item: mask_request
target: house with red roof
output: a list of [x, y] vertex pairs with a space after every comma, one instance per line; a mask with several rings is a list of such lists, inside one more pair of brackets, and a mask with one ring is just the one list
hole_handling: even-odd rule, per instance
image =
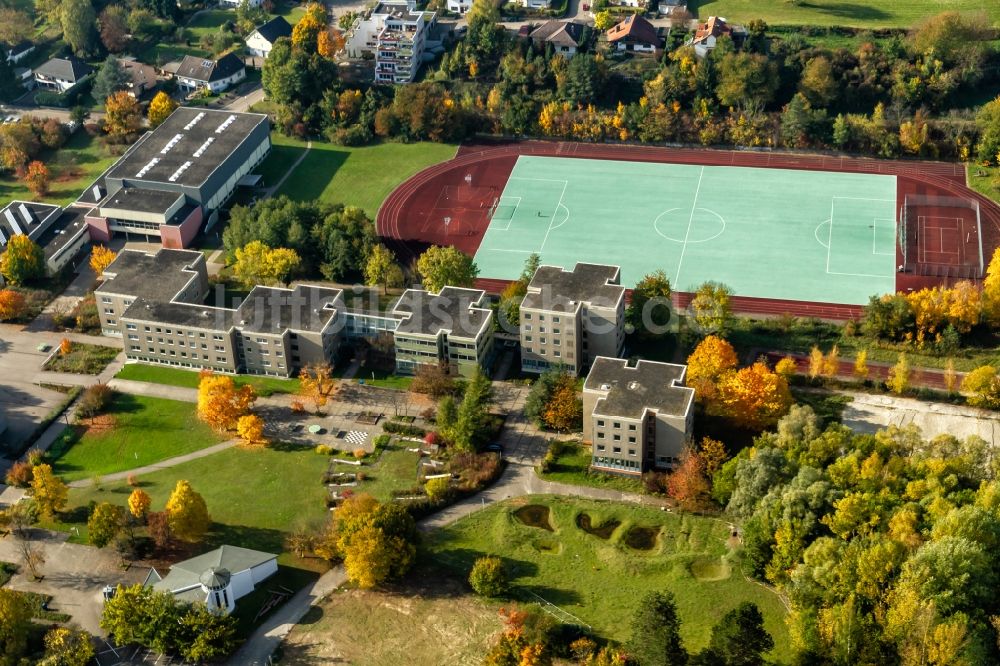
[[698, 24], [694, 37], [691, 41], [698, 56], [703, 57], [711, 50], [715, 48], [718, 39], [724, 36], [728, 36], [738, 44], [742, 42], [746, 35], [746, 30], [741, 26], [728, 24], [725, 18], [710, 16], [706, 22]]
[[662, 47], [662, 41], [656, 27], [643, 17], [636, 15], [630, 15], [607, 31], [606, 35], [608, 43], [615, 50], [621, 52], [654, 53]]

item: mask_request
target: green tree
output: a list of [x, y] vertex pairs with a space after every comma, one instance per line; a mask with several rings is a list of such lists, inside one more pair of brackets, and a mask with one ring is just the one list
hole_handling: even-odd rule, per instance
[[166, 505], [170, 530], [172, 534], [183, 541], [196, 542], [200, 540], [211, 525], [211, 521], [204, 498], [192, 488], [186, 480], [179, 480], [169, 498]]
[[506, 593], [509, 588], [509, 580], [503, 562], [499, 557], [485, 556], [477, 559], [470, 572], [469, 582], [474, 591], [481, 596], [490, 597], [497, 597]]
[[771, 102], [779, 86], [778, 72], [776, 64], [763, 55], [739, 52], [725, 54], [718, 63], [718, 84], [716, 90], [716, 95], [722, 105], [742, 108], [752, 105], [760, 108]]
[[467, 385], [461, 402], [458, 407], [455, 423], [450, 432], [450, 442], [458, 451], [473, 451], [483, 444], [490, 429], [489, 407], [492, 397], [492, 389], [490, 378], [477, 369]]
[[649, 592], [641, 599], [633, 617], [629, 645], [630, 653], [644, 666], [676, 666], [686, 664], [689, 658], [680, 635], [680, 623], [673, 594], [669, 592]]
[[424, 288], [432, 292], [439, 292], [444, 286], [471, 287], [479, 272], [478, 268], [472, 258], [451, 246], [444, 247], [432, 246], [418, 257], [417, 270], [422, 277]]
[[111, 53], [104, 61], [98, 69], [93, 81], [92, 90], [94, 98], [98, 100], [103, 100], [120, 90], [124, 90], [131, 79], [125, 70], [119, 58]]
[[126, 520], [124, 508], [107, 502], [101, 502], [95, 506], [87, 522], [89, 542], [97, 547], [102, 548], [112, 542], [122, 529]]
[[977, 147], [978, 157], [981, 162], [992, 164], [1000, 163], [1000, 95], [998, 97], [982, 106], [976, 118], [980, 138]]
[[25, 235], [20, 234], [12, 237], [7, 243], [6, 250], [0, 258], [0, 272], [7, 281], [15, 285], [23, 285], [33, 280], [39, 279], [45, 275], [45, 267], [44, 252], [40, 246]]
[[661, 329], [669, 323], [671, 315], [671, 286], [668, 278], [663, 270], [658, 270], [652, 273], [647, 274], [638, 282], [632, 292], [632, 296], [627, 315], [629, 321], [636, 331], [644, 334], [653, 333], [655, 329]]
[[834, 78], [831, 60], [824, 56], [816, 56], [807, 61], [802, 73], [799, 84], [799, 90], [812, 106], [820, 108], [829, 106], [835, 99], [840, 86]]
[[96, 41], [96, 13], [90, 0], [62, 0], [60, 7], [60, 21], [63, 31], [63, 38], [75, 54], [85, 56], [94, 52]]
[[366, 283], [370, 285], [382, 284], [383, 288], [383, 293], [387, 293], [388, 288], [401, 286], [403, 282], [403, 272], [396, 261], [393, 253], [380, 243], [372, 246], [365, 263], [364, 272]]
[[794, 148], [807, 145], [810, 129], [810, 119], [808, 103], [803, 94], [797, 93], [783, 110], [781, 117], [781, 133], [782, 141], [786, 146]]
[[758, 607], [753, 602], [743, 602], [734, 609], [726, 613], [712, 631], [708, 652], [717, 659], [716, 663], [732, 666], [763, 666], [767, 661], [764, 656], [773, 648], [774, 641], [763, 625], [763, 617]]
[[17, 664], [24, 655], [28, 646], [29, 629], [31, 625], [32, 612], [24, 596], [20, 593], [4, 588], [0, 588], [0, 656], [5, 664]]
[[594, 102], [601, 93], [606, 79], [606, 75], [603, 67], [592, 54], [578, 54], [570, 60], [560, 91], [560, 97], [574, 105], [586, 106]]
[[236, 646], [237, 621], [235, 616], [217, 614], [209, 611], [205, 604], [197, 603], [189, 606], [179, 619], [178, 634], [179, 653], [184, 660], [194, 663], [211, 662], [218, 661], [230, 654]]

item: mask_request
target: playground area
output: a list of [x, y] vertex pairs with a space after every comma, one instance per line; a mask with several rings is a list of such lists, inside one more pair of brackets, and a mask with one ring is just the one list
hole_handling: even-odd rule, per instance
[[429, 244], [452, 245], [476, 258], [482, 288], [498, 290], [521, 273], [526, 256], [537, 251], [544, 263], [570, 267], [580, 261], [622, 266], [622, 284], [629, 286], [651, 271], [664, 270], [683, 304], [689, 292], [708, 279], [731, 286], [738, 311], [838, 318], [855, 316], [872, 295], [978, 277], [1000, 234], [1000, 209], [965, 186], [963, 170], [947, 163], [868, 160], [829, 156], [542, 142], [528, 142], [498, 146], [463, 146], [456, 158], [420, 172], [391, 194], [378, 213], [378, 231], [401, 256], [413, 257]]

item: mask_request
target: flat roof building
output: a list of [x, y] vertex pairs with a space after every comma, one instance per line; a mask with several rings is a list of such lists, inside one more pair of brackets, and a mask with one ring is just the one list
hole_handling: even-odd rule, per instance
[[159, 238], [164, 247], [176, 249], [186, 248], [202, 226], [210, 227], [217, 220], [218, 210], [233, 193], [241, 180], [261, 162], [270, 150], [270, 126], [266, 115], [184, 107], [179, 107], [156, 129], [145, 134], [80, 197], [80, 201], [97, 208], [87, 219], [93, 240], [106, 243], [114, 233]]
[[[25, 235], [41, 247], [44, 253], [47, 275], [55, 275], [71, 262], [90, 241], [87, 227], [84, 218], [89, 209], [74, 206], [64, 207], [41, 203], [13, 200], [0, 210], [0, 255], [4, 252], [7, 245], [14, 236]], [[4, 280], [0, 275], [0, 285]]]
[[597, 356], [621, 357], [624, 346], [624, 288], [620, 284], [620, 269], [615, 266], [579, 263], [570, 271], [554, 266], [540, 266], [532, 277], [520, 306], [520, 337], [522, 353], [522, 371], [540, 373], [552, 367], [558, 367], [575, 375], [582, 374]]
[[642, 360], [630, 367], [625, 359], [598, 357], [594, 361], [583, 388], [584, 438], [592, 444], [592, 467], [602, 471], [638, 475], [649, 469], [671, 469], [678, 461], [692, 433], [694, 389], [683, 385], [687, 367], [682, 365]]

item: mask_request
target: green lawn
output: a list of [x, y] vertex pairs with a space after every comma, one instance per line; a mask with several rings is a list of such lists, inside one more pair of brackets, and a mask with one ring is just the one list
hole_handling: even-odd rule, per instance
[[1000, 3], [977, 0], [909, 0], [902, 2], [887, 0], [846, 1], [842, 0], [811, 0], [807, 2], [791, 2], [787, 0], [689, 0], [687, 7], [699, 19], [704, 20], [713, 15], [744, 22], [756, 18], [761, 18], [771, 24], [789, 24], [818, 26], [837, 25], [864, 28], [887, 27], [910, 27], [933, 15], [945, 11], [986, 12], [992, 21], [1000, 21]]
[[193, 42], [199, 42], [206, 35], [213, 34], [219, 30], [219, 28], [227, 22], [235, 20], [235, 12], [226, 10], [202, 10], [187, 24], [186, 28]]
[[[325, 489], [321, 481], [329, 459], [308, 449], [277, 446], [266, 449], [233, 448], [140, 477], [141, 487], [152, 497], [152, 510], [162, 510], [178, 479], [185, 479], [204, 497], [214, 524], [205, 545], [206, 549], [227, 543], [282, 554], [285, 534], [295, 528], [319, 525], [326, 518]], [[92, 501], [107, 501], [123, 505], [131, 489], [125, 483], [105, 483], [102, 488], [70, 489], [69, 517], [76, 522], [66, 522], [52, 526], [65, 531], [74, 526], [80, 531], [72, 539], [86, 542], [85, 512], [79, 510]], [[312, 568], [322, 568], [319, 562], [310, 561], [303, 564]], [[291, 563], [295, 558], [286, 554], [279, 563]]]
[[45, 365], [43, 369], [48, 371], [98, 375], [121, 353], [121, 349], [107, 346], [75, 343], [68, 354], [63, 355], [59, 350], [53, 355]]
[[0, 178], [0, 201], [3, 205], [14, 199], [37, 201], [63, 205], [74, 201], [86, 187], [117, 159], [108, 155], [96, 137], [91, 137], [86, 131], [79, 129], [67, 142], [63, 147], [55, 151], [43, 150], [37, 158], [46, 163], [52, 175], [50, 191], [46, 196], [39, 198], [34, 196], [22, 182], [9, 173]]
[[[671, 590], [675, 595], [682, 624], [681, 632], [688, 650], [696, 651], [706, 646], [712, 627], [724, 614], [745, 600], [757, 603], [764, 615], [766, 628], [775, 639], [774, 658], [789, 658], [790, 644], [783, 620], [786, 611], [776, 595], [745, 579], [740, 572], [740, 553], [726, 544], [731, 531], [726, 523], [714, 519], [663, 512], [654, 509], [614, 503], [546, 496], [537, 496], [491, 506], [428, 536], [427, 548], [430, 557], [466, 576], [475, 558], [489, 553], [504, 558], [514, 574], [515, 596], [530, 599], [529, 590], [581, 619], [602, 637], [622, 641], [629, 639], [630, 620], [640, 596], [651, 590]], [[550, 507], [549, 522], [554, 531], [524, 525], [512, 512], [527, 502]], [[625, 535], [635, 526], [662, 530], [651, 550], [637, 550], [625, 544]], [[596, 528], [613, 519], [622, 522], [607, 540], [583, 531], [576, 522], [580, 513], [587, 513]]]
[[359, 466], [341, 464], [335, 466], [335, 472], [362, 473], [367, 477], [351, 490], [368, 493], [382, 501], [391, 501], [393, 491], [408, 490], [418, 485], [418, 465], [420, 457], [417, 453], [407, 451], [405, 447], [414, 445], [408, 442], [394, 442], [387, 447], [375, 464]]
[[[391, 191], [409, 177], [426, 167], [453, 158], [457, 149], [455, 145], [426, 142], [409, 144], [395, 143], [384, 143], [358, 147], [345, 147], [323, 142], [314, 142], [312, 148], [296, 171], [306, 177], [290, 177], [278, 192], [297, 200], [320, 200], [362, 207], [372, 219], [382, 202]], [[304, 145], [304, 143], [285, 140], [282, 145]], [[265, 164], [266, 171], [280, 168]]]
[[[987, 196], [995, 201], [1000, 202], [1000, 167], [984, 167], [971, 163], [967, 164], [967, 182], [970, 188]], [[984, 173], [988, 175], [983, 176], [977, 175], [979, 173]]]
[[305, 150], [305, 143], [277, 132], [273, 132], [271, 136], [272, 147], [269, 154], [256, 170], [256, 173], [262, 176], [264, 186], [270, 187], [276, 185], [298, 158]]
[[[344, 381], [363, 382], [367, 385], [382, 388], [401, 390], [408, 390], [413, 381], [414, 377], [410, 376], [397, 375], [382, 369], [363, 365], [358, 370], [352, 380]], [[342, 378], [345, 371], [350, 367], [351, 363], [345, 362], [333, 369], [333, 377]]]
[[93, 427], [88, 428], [85, 420], [83, 426], [68, 430], [54, 445], [49, 454], [54, 460], [54, 471], [68, 481], [128, 470], [201, 449], [219, 442], [225, 439], [195, 418], [195, 406], [190, 403], [126, 394], [116, 394], [106, 414], [110, 419], [99, 417]]
[[643, 493], [642, 482], [637, 478], [592, 472], [588, 469], [592, 458], [590, 447], [585, 445], [576, 445], [571, 443], [566, 445], [563, 453], [559, 456], [549, 472], [538, 474], [545, 480], [569, 484], [616, 490], [622, 492]]
[[[134, 363], [125, 365], [115, 376], [120, 379], [140, 381], [189, 388], [198, 388], [199, 380], [199, 371]], [[287, 379], [242, 375], [238, 375], [233, 377], [237, 386], [249, 384], [255, 388], [258, 396], [268, 396], [277, 393], [296, 393], [300, 387], [297, 379]]]

